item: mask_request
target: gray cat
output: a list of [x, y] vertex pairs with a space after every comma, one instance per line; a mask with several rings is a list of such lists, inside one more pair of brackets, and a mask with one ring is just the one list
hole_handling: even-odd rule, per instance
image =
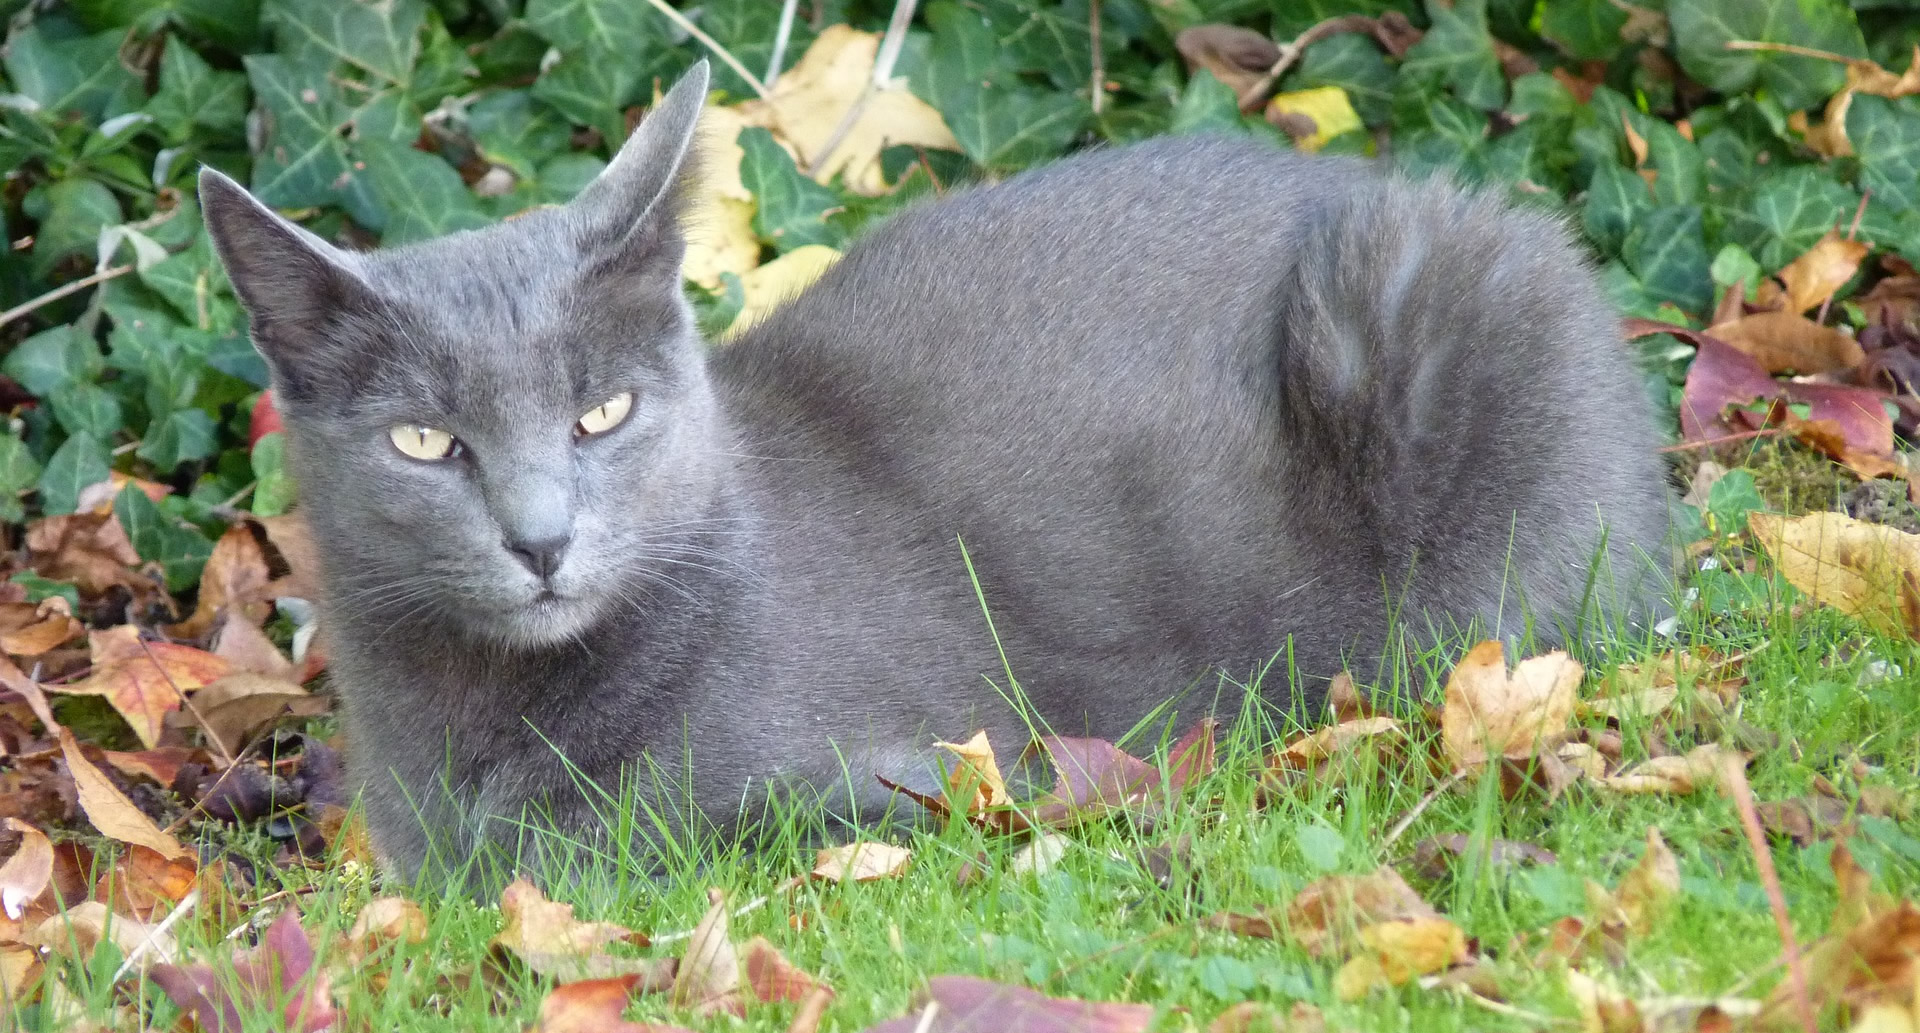
[[1534, 627], [1544, 638], [1638, 605], [1656, 581], [1668, 513], [1650, 406], [1582, 254], [1556, 222], [1444, 184], [1406, 182], [1366, 162], [1302, 156], [1249, 140], [1184, 137], [1092, 152], [899, 214], [855, 246], [818, 283], [724, 348], [700, 341], [681, 288], [683, 190], [708, 75], [701, 64], [675, 85], [600, 177], [571, 204], [441, 240], [367, 254], [340, 251], [273, 213], [217, 171], [201, 174], [206, 222], [272, 372], [305, 514], [321, 549], [332, 676], [376, 845], [398, 873], [467, 860], [481, 846], [525, 849], [524, 814], [583, 841], [605, 840], [607, 801], [580, 785], [639, 784], [661, 835], [753, 814], [770, 786], [812, 787], [867, 815], [888, 802], [874, 775], [927, 777], [929, 742], [985, 728], [1005, 749], [1027, 741], [1023, 715], [1002, 697], [1009, 667], [1033, 714], [1061, 733], [1116, 737], [1210, 670], [1242, 678], [1279, 656], [1261, 691], [1281, 707], [1348, 663], [1374, 663], [1402, 628], [1421, 641], [1471, 622], [1492, 636]]

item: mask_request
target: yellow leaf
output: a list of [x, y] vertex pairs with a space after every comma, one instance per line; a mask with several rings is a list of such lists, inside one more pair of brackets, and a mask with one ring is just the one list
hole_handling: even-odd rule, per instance
[[1575, 691], [1584, 670], [1580, 664], [1560, 650], [1522, 661], [1509, 674], [1500, 641], [1486, 641], [1474, 646], [1455, 668], [1446, 686], [1442, 717], [1442, 741], [1455, 767], [1463, 769], [1485, 762], [1489, 756], [1527, 757], [1536, 753], [1543, 742], [1565, 733], [1575, 708]]
[[1623, 878], [1613, 897], [1627, 918], [1628, 929], [1643, 936], [1669, 911], [1680, 890], [1681, 880], [1678, 862], [1656, 827], [1649, 827], [1645, 839], [1646, 847], [1641, 859]]
[[146, 847], [170, 860], [189, 856], [187, 850], [172, 836], [152, 821], [115, 787], [109, 778], [83, 755], [78, 743], [67, 729], [59, 728], [57, 734], [70, 774], [73, 778], [80, 807], [98, 831], [116, 841]]
[[1810, 598], [1856, 617], [1883, 634], [1915, 636], [1920, 630], [1920, 537], [1888, 526], [1865, 523], [1836, 512], [1822, 512], [1791, 519], [1779, 515], [1754, 513], [1748, 518], [1751, 529], [1786, 579]]
[[1788, 312], [1805, 313], [1827, 301], [1856, 274], [1860, 263], [1871, 250], [1866, 243], [1842, 238], [1837, 229], [1830, 229], [1819, 241], [1775, 274], [1783, 288], [1769, 280], [1760, 286], [1757, 299], [1762, 306], [1771, 306], [1775, 300], [1784, 297]]
[[911, 862], [911, 850], [888, 844], [868, 841], [822, 849], [818, 852], [812, 873], [815, 877], [837, 882], [863, 882], [900, 876]]
[[[795, 154], [797, 165], [823, 184], [838, 174], [848, 189], [869, 196], [884, 194], [888, 188], [881, 171], [879, 155], [887, 146], [906, 145], [957, 151], [961, 148], [937, 111], [896, 83], [872, 88], [872, 78], [881, 35], [837, 24], [825, 29], [791, 70], [781, 75], [767, 100], [740, 104], [742, 114], [755, 123], [769, 127]], [[849, 125], [847, 118], [857, 105], [858, 115]], [[831, 142], [832, 153], [822, 153]]]
[[1593, 779], [1594, 784], [1605, 790], [1626, 794], [1688, 795], [1699, 788], [1719, 785], [1722, 760], [1729, 755], [1745, 757], [1717, 744], [1709, 743], [1696, 747], [1684, 755], [1652, 758], [1614, 775], [1604, 775]]
[[1010, 798], [992, 747], [983, 729], [963, 744], [936, 742], [936, 746], [953, 752], [960, 762], [948, 777], [951, 789], [964, 792], [971, 788], [974, 797], [966, 803], [965, 813], [971, 814], [988, 808], [1009, 804]]
[[739, 132], [752, 123], [733, 107], [708, 106], [701, 116], [698, 144], [701, 167], [695, 194], [691, 197], [682, 221], [688, 248], [682, 271], [686, 278], [711, 291], [722, 286], [721, 273], [730, 272], [742, 277], [759, 264], [760, 246], [751, 225], [756, 200], [744, 185], [738, 170], [744, 153], [737, 141]]
[[804, 245], [741, 276], [744, 299], [743, 307], [725, 335], [730, 340], [769, 314], [783, 302], [798, 294], [822, 275], [841, 256], [839, 251], [823, 245]]
[[1278, 94], [1271, 99], [1267, 110], [1270, 117], [1276, 114], [1303, 116], [1311, 120], [1315, 128], [1311, 135], [1295, 138], [1295, 145], [1303, 151], [1318, 151], [1332, 138], [1343, 133], [1363, 128], [1363, 123], [1353, 108], [1345, 91], [1340, 87], [1326, 86]]
[[1360, 929], [1359, 936], [1362, 944], [1379, 958], [1384, 972], [1391, 984], [1398, 985], [1418, 976], [1444, 970], [1467, 956], [1466, 938], [1458, 926], [1444, 917], [1405, 919], [1377, 924]]

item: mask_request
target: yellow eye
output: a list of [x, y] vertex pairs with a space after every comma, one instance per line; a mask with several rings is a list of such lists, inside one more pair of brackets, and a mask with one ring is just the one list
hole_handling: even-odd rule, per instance
[[602, 434], [616, 427], [625, 420], [631, 411], [633, 396], [631, 392], [622, 392], [582, 415], [576, 423], [575, 433], [582, 437]]
[[401, 424], [389, 429], [390, 440], [399, 451], [412, 458], [425, 461], [437, 461], [451, 457], [459, 451], [459, 442], [447, 431], [424, 426]]

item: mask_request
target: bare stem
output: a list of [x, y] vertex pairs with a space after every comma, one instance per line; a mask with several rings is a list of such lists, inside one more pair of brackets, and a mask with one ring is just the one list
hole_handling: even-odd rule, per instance
[[797, 15], [798, 0], [784, 0], [781, 15], [781, 19], [777, 29], [764, 81], [768, 90], [772, 90], [783, 70], [785, 52], [790, 40], [792, 27]]
[[1801, 1023], [1806, 1033], [1817, 1033], [1817, 1024], [1800, 955], [1780, 883], [1744, 770], [1744, 760], [1736, 756], [1726, 758], [1722, 764], [1723, 783], [1732, 797], [1746, 835], [1782, 941], [1789, 981]]
[[1280, 45], [1280, 54], [1274, 64], [1239, 97], [1239, 110], [1249, 112], [1260, 106], [1273, 86], [1300, 57], [1307, 46], [1340, 32], [1374, 32], [1379, 24], [1376, 19], [1362, 15], [1343, 15], [1326, 19], [1308, 28], [1288, 43]]
[[129, 264], [109, 268], [59, 286], [0, 314], [0, 326], [53, 302], [90, 287], [119, 277], [133, 271], [135, 267]]
[[1101, 26], [1101, 0], [1089, 0], [1089, 18], [1091, 73], [1091, 106], [1092, 112], [1096, 117], [1102, 113], [1104, 100], [1104, 59]]
[[769, 96], [769, 88], [729, 51], [664, 0], [646, 0], [651, 5], [670, 21], [708, 48], [714, 55], [738, 75], [763, 99]]

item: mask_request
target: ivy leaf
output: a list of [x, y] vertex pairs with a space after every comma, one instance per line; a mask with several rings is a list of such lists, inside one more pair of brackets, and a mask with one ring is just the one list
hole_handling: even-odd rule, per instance
[[0, 363], [0, 371], [37, 396], [46, 397], [67, 384], [95, 378], [104, 368], [104, 361], [95, 342], [71, 324], [64, 324], [41, 332], [17, 344]]
[[1084, 87], [1091, 73], [1091, 39], [1088, 0], [1059, 0], [1039, 4], [1028, 0], [977, 0], [979, 8], [995, 37], [997, 49], [1010, 69], [1046, 75], [1057, 89], [1075, 89]]
[[930, 6], [927, 16], [936, 34], [928, 56], [908, 74], [913, 92], [938, 110], [970, 159], [985, 168], [1005, 170], [1016, 169], [1058, 155], [1088, 121], [1091, 111], [1076, 95], [1031, 90], [1000, 64], [999, 40], [977, 13], [949, 2]]
[[1596, 168], [1588, 188], [1587, 199], [1582, 212], [1583, 228], [1590, 239], [1602, 250], [1609, 253], [1618, 253], [1629, 231], [1653, 204], [1646, 182], [1640, 176], [1614, 163], [1607, 163]]
[[468, 128], [483, 157], [492, 163], [506, 167], [523, 179], [534, 178], [541, 162], [567, 150], [571, 131], [565, 119], [548, 104], [536, 98], [528, 90], [506, 90], [493, 93], [474, 103], [468, 110]]
[[344, 63], [393, 85], [407, 85], [419, 51], [419, 35], [427, 14], [424, 0], [382, 0], [378, 4], [357, 0], [276, 0], [275, 6], [283, 52], [298, 56], [304, 51], [325, 54], [329, 63]]
[[111, 472], [108, 462], [108, 448], [103, 441], [89, 434], [79, 433], [70, 436], [50, 458], [43, 471], [38, 485], [42, 511], [48, 515], [68, 514], [77, 511], [79, 493], [89, 486], [109, 479]]
[[139, 84], [119, 61], [119, 49], [126, 33], [117, 30], [74, 39], [55, 39], [42, 32], [39, 25], [31, 22], [23, 29], [10, 36], [0, 61], [14, 90], [30, 99], [55, 119], [75, 111], [97, 124], [116, 98], [137, 96]]
[[351, 164], [330, 101], [333, 89], [325, 73], [304, 69], [279, 55], [250, 55], [242, 59], [253, 91], [268, 115], [265, 141], [256, 158], [251, 177], [251, 189], [264, 204], [286, 208], [305, 207], [339, 202], [336, 182], [351, 181]]
[[1451, 7], [1429, 0], [1428, 11], [1432, 24], [1421, 41], [1409, 50], [1402, 64], [1403, 74], [1446, 82], [1461, 100], [1476, 108], [1489, 110], [1501, 108], [1505, 102], [1505, 82], [1486, 22], [1486, 0], [1463, 0]]
[[223, 270], [214, 255], [208, 238], [203, 233], [188, 247], [136, 273], [142, 283], [166, 300], [184, 320], [197, 324], [204, 308], [210, 318], [212, 310], [212, 295], [226, 284]]
[[[769, 17], [764, 0], [706, 0], [701, 5], [700, 26], [758, 75], [764, 72], [770, 60], [779, 19]], [[792, 25], [785, 60], [788, 70], [817, 35], [807, 18], [797, 18]], [[747, 96], [749, 88], [724, 62], [712, 66], [713, 85], [734, 95]]]
[[1340, 33], [1315, 42], [1304, 50], [1297, 72], [1289, 78], [1287, 89], [1296, 90], [1320, 86], [1334, 86], [1345, 90], [1356, 112], [1369, 126], [1384, 124], [1390, 115], [1395, 72], [1386, 62], [1377, 44], [1362, 34]]
[[567, 54], [534, 83], [531, 93], [576, 123], [597, 129], [610, 146], [616, 146], [626, 135], [624, 107], [638, 98], [642, 82], [641, 70], [631, 58], [596, 44], [584, 50]]
[[264, 360], [244, 334], [234, 333], [215, 337], [210, 343], [204, 359], [208, 367], [235, 378], [255, 388], [266, 388], [271, 380]]
[[1629, 19], [1625, 9], [1608, 0], [1546, 0], [1541, 9], [1540, 33], [1570, 57], [1582, 60], [1610, 60], [1624, 48], [1621, 32]]
[[107, 186], [94, 179], [77, 176], [56, 181], [46, 188], [46, 201], [49, 211], [33, 241], [33, 265], [36, 276], [45, 277], [63, 259], [76, 254], [92, 254], [98, 245], [100, 229], [123, 222], [123, 214], [117, 197]]
[[430, 238], [458, 230], [482, 227], [491, 222], [457, 172], [439, 157], [388, 141], [368, 140], [360, 144], [373, 194], [386, 214], [382, 244], [391, 245]]
[[136, 553], [145, 561], [158, 564], [163, 569], [168, 590], [178, 592], [190, 588], [198, 581], [202, 570], [213, 549], [213, 542], [197, 530], [165, 514], [137, 485], [129, 484], [114, 498], [114, 511]]
[[181, 38], [172, 37], [167, 40], [160, 62], [159, 88], [144, 108], [174, 143], [184, 142], [196, 127], [224, 133], [237, 133], [243, 129], [249, 101], [246, 76], [238, 72], [216, 70]]
[[251, 511], [258, 516], [275, 516], [283, 514], [292, 507], [296, 497], [295, 483], [285, 467], [285, 433], [276, 431], [262, 436], [254, 445], [251, 452], [250, 463], [256, 482], [251, 501]]
[[1653, 208], [1628, 233], [1622, 246], [1622, 257], [1650, 297], [1669, 302], [1690, 313], [1704, 313], [1712, 303], [1712, 287], [1709, 275], [1710, 257], [1706, 249], [1701, 208], [1694, 205], [1671, 205]]
[[1849, 107], [1846, 119], [1847, 131], [1860, 161], [1860, 186], [1884, 203], [1910, 211], [1920, 208], [1920, 101], [1908, 96], [1897, 101], [1869, 95], [1857, 95]]
[[1853, 190], [1833, 181], [1820, 167], [1800, 167], [1766, 174], [1750, 189], [1719, 208], [1726, 238], [1743, 246], [1767, 270], [1779, 269], [1806, 251], [1837, 222], [1850, 216], [1860, 200]]
[[1637, 128], [1648, 144], [1648, 167], [1657, 172], [1652, 184], [1653, 197], [1660, 204], [1696, 204], [1706, 200], [1706, 165], [1700, 150], [1669, 123], [1644, 117]]
[[1839, 90], [1845, 82], [1844, 64], [1774, 51], [1727, 49], [1726, 43], [1737, 40], [1776, 43], [1831, 52], [1850, 58], [1867, 57], [1865, 42], [1851, 10], [1840, 0], [1669, 0], [1668, 15], [1677, 58], [1686, 74], [1718, 92], [1736, 94], [1759, 88], [1771, 92], [1788, 111], [1813, 106]]
[[24, 442], [16, 434], [0, 434], [0, 518], [10, 522], [18, 522], [24, 519], [24, 510], [19, 495], [37, 485], [43, 469]]
[[1237, 94], [1204, 69], [1195, 71], [1174, 107], [1170, 129], [1175, 134], [1238, 132], [1242, 129]]
[[122, 416], [120, 404], [112, 394], [97, 384], [76, 381], [63, 386], [52, 393], [48, 400], [59, 424], [71, 434], [90, 434], [103, 440], [111, 437], [120, 428]]
[[[528, 0], [524, 14], [527, 24], [538, 34], [563, 51], [571, 52], [597, 46], [612, 54], [620, 54], [647, 38], [649, 13], [644, 4], [623, 0]], [[762, 8], [761, 15], [771, 24], [771, 13]], [[654, 34], [665, 35], [663, 28]]]
[[839, 205], [837, 194], [801, 174], [793, 161], [768, 130], [756, 127], [743, 130], [737, 139], [743, 151], [740, 167], [741, 180], [758, 201], [753, 220], [754, 232], [783, 253], [810, 243], [836, 247], [843, 243], [843, 235], [825, 221], [826, 211]]
[[210, 457], [218, 452], [218, 432], [216, 424], [206, 412], [197, 408], [184, 408], [168, 412], [150, 423], [136, 454], [150, 463], [161, 473], [171, 473], [181, 463]]

